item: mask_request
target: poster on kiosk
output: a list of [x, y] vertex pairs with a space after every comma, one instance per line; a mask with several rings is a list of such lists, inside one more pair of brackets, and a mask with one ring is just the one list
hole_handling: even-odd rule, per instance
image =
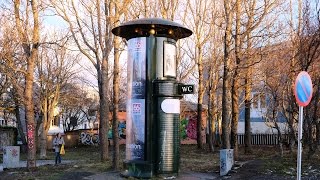
[[126, 126], [127, 130], [126, 143], [126, 160], [144, 160], [145, 131], [145, 99], [146, 71], [146, 37], [140, 37], [128, 40], [128, 53], [127, 70], [128, 74], [127, 76], [128, 80], [127, 89], [127, 115]]

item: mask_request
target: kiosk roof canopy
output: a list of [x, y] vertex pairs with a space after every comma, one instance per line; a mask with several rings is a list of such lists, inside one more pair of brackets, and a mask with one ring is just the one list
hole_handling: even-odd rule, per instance
[[124, 38], [129, 39], [137, 37], [147, 37], [151, 35], [152, 33], [154, 36], [161, 37], [166, 37], [171, 38], [176, 40], [188, 37], [188, 36], [192, 35], [192, 31], [178, 23], [169, 20], [158, 18], [143, 18], [124, 23], [119, 26], [112, 29], [112, 33], [116, 35]]

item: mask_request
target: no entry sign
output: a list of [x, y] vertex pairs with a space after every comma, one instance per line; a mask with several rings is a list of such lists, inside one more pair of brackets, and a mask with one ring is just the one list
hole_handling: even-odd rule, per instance
[[299, 73], [296, 79], [294, 87], [294, 92], [296, 100], [299, 106], [306, 106], [310, 103], [312, 96], [313, 89], [312, 88], [312, 82], [310, 77], [308, 73], [304, 71], [303, 71]]

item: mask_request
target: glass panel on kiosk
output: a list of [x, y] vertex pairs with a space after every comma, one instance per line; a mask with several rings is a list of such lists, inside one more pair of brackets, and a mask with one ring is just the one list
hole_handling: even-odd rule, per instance
[[127, 89], [127, 113], [126, 128], [127, 132], [126, 141], [126, 160], [144, 160], [145, 133], [145, 101], [146, 69], [146, 37], [139, 37], [128, 40], [128, 53], [127, 76], [128, 80]]

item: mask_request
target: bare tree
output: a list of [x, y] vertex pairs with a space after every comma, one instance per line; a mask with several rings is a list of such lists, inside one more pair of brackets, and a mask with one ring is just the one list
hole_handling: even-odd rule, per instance
[[66, 84], [70, 82], [75, 76], [76, 72], [72, 69], [75, 65], [78, 58], [71, 55], [69, 51], [68, 52], [64, 46], [65, 42], [63, 40], [62, 45], [54, 44], [47, 46], [43, 45], [40, 52], [39, 56], [39, 60], [36, 64], [37, 74], [37, 78], [39, 86], [39, 96], [41, 107], [42, 118], [39, 122], [42, 130], [40, 136], [41, 136], [40, 147], [40, 158], [46, 158], [47, 137], [47, 133], [55, 116], [54, 112], [58, 105], [61, 95], [61, 91], [65, 88]]
[[[259, 28], [264, 29], [269, 24], [265, 23], [261, 28], [261, 25], [264, 21], [266, 17], [276, 5], [279, 2], [275, 0], [269, 0], [265, 1], [261, 4], [256, 0], [250, 0], [244, 4], [246, 19], [244, 26], [245, 29], [243, 33], [243, 37], [245, 45], [245, 52], [243, 52], [246, 66], [247, 68], [245, 74], [245, 115], [245, 152], [250, 154], [251, 150], [251, 126], [250, 122], [251, 100], [252, 85], [253, 71], [253, 66], [260, 62], [259, 56], [254, 49], [254, 32]], [[255, 33], [255, 34], [259, 34], [259, 31]]]
[[231, 106], [230, 108], [231, 92], [231, 88], [229, 83], [231, 78], [230, 76], [231, 62], [231, 57], [230, 57], [232, 41], [232, 16], [233, 18], [232, 4], [230, 0], [224, 0], [225, 18], [225, 29], [224, 50], [223, 71], [223, 75], [222, 82], [223, 80], [222, 97], [222, 148], [225, 149], [230, 149], [230, 121], [231, 123], [230, 116], [230, 112]]
[[163, 18], [172, 20], [173, 21], [175, 17], [175, 15], [177, 12], [179, 4], [179, 1], [177, 0], [160, 0], [159, 3], [161, 15]]
[[[314, 67], [319, 67], [320, 57], [320, 4], [316, 2], [315, 8], [312, 10], [310, 1], [304, 1], [303, 11], [302, 18], [301, 31], [298, 35], [298, 46], [297, 53], [298, 71], [308, 71], [314, 79], [315, 87], [319, 86], [319, 79], [318, 70]], [[318, 111], [319, 97], [319, 91], [315, 91], [313, 94], [313, 98], [310, 104], [306, 108], [304, 119], [304, 135], [306, 140], [309, 147], [308, 157], [310, 158], [315, 152], [317, 148], [318, 144], [319, 133], [320, 129], [318, 129], [320, 126], [317, 120], [319, 117], [317, 111]], [[315, 139], [313, 134], [318, 134]], [[317, 133], [313, 133], [315, 128]], [[313, 89], [318, 90], [318, 87]]]
[[[27, 126], [28, 153], [27, 162], [27, 166], [29, 169], [36, 168], [36, 144], [35, 131], [36, 123], [34, 114], [33, 91], [34, 72], [35, 68], [35, 63], [38, 57], [38, 50], [40, 41], [40, 29], [39, 18], [38, 1], [36, 0], [26, 1], [25, 10], [21, 10], [20, 0], [14, 0], [14, 9], [15, 21], [17, 30], [17, 34], [21, 43], [24, 52], [24, 56], [26, 60], [27, 67], [25, 73], [25, 79], [24, 102], [26, 114]], [[31, 7], [32, 20], [33, 22], [29, 24], [29, 7]], [[27, 13], [22, 17], [21, 12]], [[25, 17], [26, 19], [22, 18]]]
[[94, 97], [90, 97], [88, 92], [86, 89], [88, 88], [83, 87], [78, 84], [72, 83], [73, 82], [69, 83], [66, 83], [60, 93], [59, 107], [60, 109], [60, 117], [65, 131], [71, 131], [79, 127], [79, 126], [82, 122], [87, 121], [90, 123], [93, 120], [89, 117], [93, 116], [97, 113], [93, 113], [98, 109], [97, 101], [98, 99]]
[[23, 107], [23, 97], [24, 77], [24, 73], [17, 70], [19, 67], [23, 69], [25, 68], [25, 63], [24, 59], [19, 52], [21, 52], [18, 38], [19, 39], [16, 35], [15, 31], [12, 31], [15, 23], [8, 21], [8, 19], [3, 17], [10, 17], [4, 9], [1, 14], [0, 23], [3, 24], [0, 29], [0, 34], [2, 34], [0, 41], [1, 47], [0, 55], [1, 67], [0, 65], [1, 73], [1, 84], [2, 88], [1, 93], [7, 93], [11, 98], [14, 102], [16, 119], [17, 121], [17, 126], [19, 134], [21, 137], [22, 143], [21, 150], [26, 153], [27, 142], [23, 127], [22, 119], [20, 117], [20, 111]]
[[[120, 166], [119, 167], [120, 161], [119, 141], [118, 126], [119, 122], [118, 118], [120, 94], [120, 69], [119, 65], [121, 49], [120, 38], [118, 37], [114, 37], [113, 41], [114, 51], [114, 58], [113, 79], [113, 121], [112, 125], [113, 129], [112, 128], [113, 140], [113, 148], [114, 152], [113, 157], [113, 166], [114, 170], [119, 170]], [[127, 15], [127, 11], [125, 7], [131, 3], [131, 0], [123, 0], [125, 1], [116, 0], [114, 3], [114, 16], [113, 23], [114, 21], [113, 27], [119, 26], [120, 24], [120, 18], [123, 14]]]
[[236, 17], [235, 38], [235, 66], [233, 72], [234, 70], [232, 77], [232, 84], [231, 88], [232, 92], [232, 112], [231, 133], [231, 146], [234, 150], [234, 157], [237, 161], [238, 157], [238, 142], [237, 138], [238, 132], [237, 134], [238, 129], [239, 111], [239, 89], [240, 85], [239, 80], [239, 67], [240, 63], [241, 39], [240, 35], [241, 36], [240, 32], [241, 24], [240, 19], [241, 21], [241, 7], [242, 1], [240, 0], [236, 0], [236, 12], [235, 19]]
[[282, 111], [281, 104], [283, 100], [282, 94], [286, 90], [286, 86], [281, 86], [286, 83], [287, 78], [283, 77], [288, 77], [289, 73], [289, 69], [283, 69], [282, 66], [290, 66], [290, 62], [286, 58], [286, 56], [289, 52], [288, 48], [283, 43], [278, 45], [272, 45], [264, 48], [263, 52], [268, 55], [266, 59], [261, 63], [259, 70], [263, 72], [264, 80], [264, 88], [263, 92], [264, 92], [267, 98], [266, 110], [264, 116], [266, 123], [272, 128], [276, 130], [278, 136], [277, 136], [279, 144], [280, 155], [282, 156], [284, 152], [283, 146], [286, 140], [282, 138], [282, 130], [279, 121], [281, 117]]
[[215, 127], [219, 124], [219, 119], [220, 119], [219, 115], [221, 111], [221, 103], [219, 100], [219, 94], [221, 93], [220, 88], [220, 81], [221, 67], [223, 50], [223, 40], [222, 29], [219, 28], [218, 24], [221, 24], [222, 18], [218, 16], [221, 12], [221, 9], [219, 9], [219, 4], [215, 2], [212, 6], [212, 11], [211, 15], [213, 20], [212, 23], [213, 28], [212, 29], [212, 37], [210, 40], [210, 44], [209, 48], [211, 52], [211, 56], [209, 61], [209, 65], [205, 68], [205, 72], [207, 72], [208, 77], [206, 77], [206, 74], [204, 79], [208, 78], [208, 86], [207, 90], [208, 96], [208, 126], [207, 124], [208, 132], [207, 143], [208, 143], [210, 151], [214, 153], [214, 147], [218, 142], [218, 138], [216, 138], [216, 134], [218, 134], [219, 129]]
[[194, 33], [194, 44], [190, 47], [194, 48], [192, 50], [193, 54], [191, 56], [192, 60], [196, 63], [198, 70], [196, 76], [198, 86], [197, 109], [197, 140], [198, 148], [203, 149], [204, 135], [203, 137], [202, 133], [205, 129], [202, 116], [203, 110], [203, 100], [207, 84], [205, 83], [204, 78], [204, 66], [209, 63], [205, 61], [208, 60], [209, 52], [206, 52], [205, 46], [208, 45], [211, 38], [212, 31], [213, 27], [212, 18], [210, 10], [213, 6], [213, 3], [210, 1], [188, 1], [187, 6], [186, 12], [191, 12], [187, 15], [189, 20], [185, 22], [190, 28], [191, 26]]
[[[113, 38], [111, 32], [112, 25], [111, 10], [111, 2], [106, 1], [102, 2], [99, 0], [89, 3], [80, 0], [78, 5], [73, 0], [69, 1], [58, 1], [52, 2], [52, 5], [55, 9], [58, 15], [60, 16], [68, 23], [69, 29], [76, 44], [81, 53], [92, 63], [96, 70], [97, 74], [100, 102], [100, 106], [99, 110], [100, 114], [100, 123], [99, 127], [101, 148], [100, 157], [101, 155], [101, 161], [107, 161], [109, 156], [107, 134], [109, 127], [109, 120], [108, 115], [109, 111], [108, 92], [109, 76], [108, 78], [109, 64], [108, 60], [112, 47]], [[83, 18], [83, 14], [87, 16], [87, 18]]]
[[[123, 13], [124, 9], [128, 5], [130, 1], [110, 1], [106, 0], [104, 1], [96, 0], [95, 2], [79, 1], [78, 5], [72, 0], [66, 2], [61, 0], [52, 3], [58, 15], [62, 17], [67, 22], [69, 29], [76, 44], [81, 53], [86, 56], [96, 69], [97, 74], [100, 102], [100, 106], [99, 110], [100, 114], [100, 128], [101, 156], [101, 160], [104, 161], [108, 160], [108, 149], [107, 134], [109, 127], [109, 117], [108, 119], [109, 107], [108, 95], [109, 87], [109, 57], [113, 47], [113, 36], [110, 30], [114, 27], [114, 23], [118, 21], [117, 17]], [[114, 11], [117, 4], [117, 12]]]

